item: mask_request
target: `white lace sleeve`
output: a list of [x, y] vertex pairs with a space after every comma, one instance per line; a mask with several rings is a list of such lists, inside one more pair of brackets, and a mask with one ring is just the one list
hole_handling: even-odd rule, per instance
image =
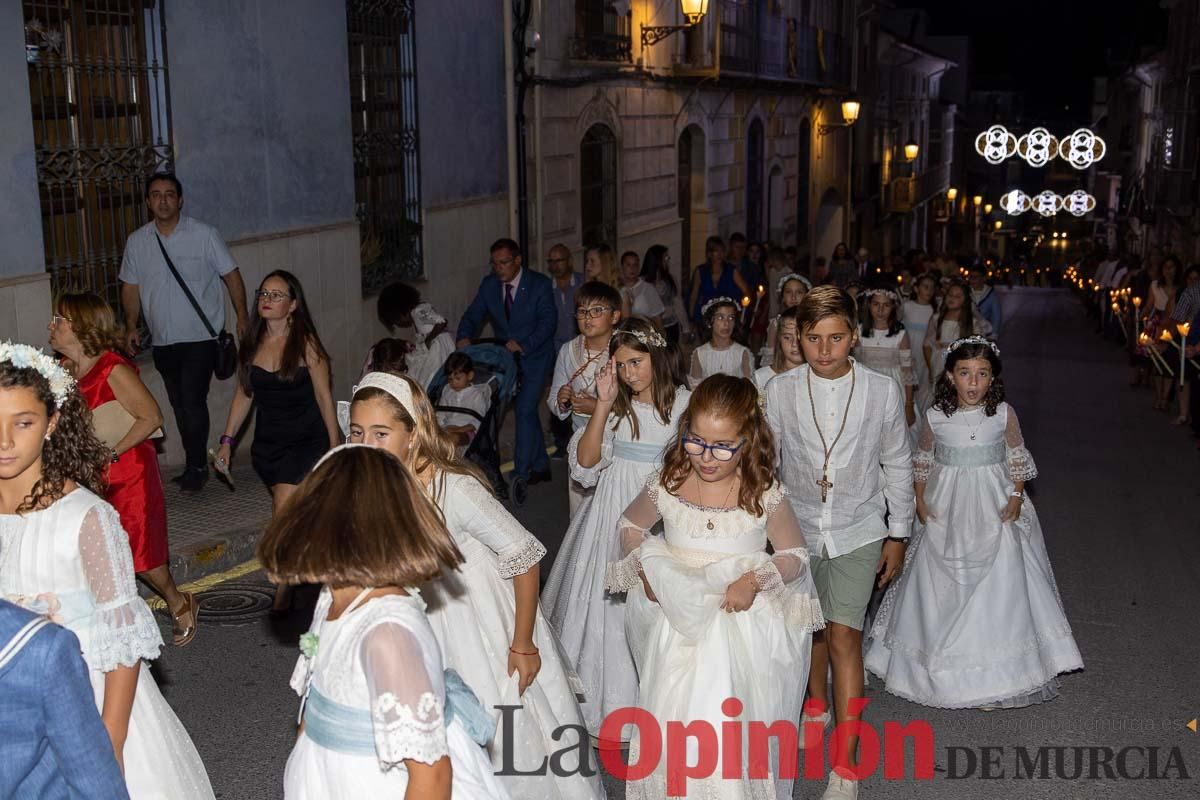
[[1007, 418], [1005, 432], [1006, 457], [1010, 478], [1014, 481], [1030, 481], [1037, 477], [1038, 472], [1030, 452], [1026, 449], [1016, 413], [1011, 406], [1006, 406], [1006, 412]]
[[78, 542], [84, 572], [95, 602], [94, 618], [87, 659], [90, 667], [105, 673], [122, 666], [136, 666], [141, 659], [156, 659], [162, 644], [162, 638], [152, 613], [138, 593], [128, 537], [121, 526], [117, 512], [108, 503], [99, 503], [87, 511], [80, 529]]
[[660, 518], [657, 502], [659, 490], [658, 475], [655, 471], [646, 486], [626, 509], [617, 523], [624, 559], [609, 563], [606, 568], [605, 585], [609, 592], [625, 592], [639, 582], [641, 566], [639, 554], [642, 542], [650, 535], [650, 531]]
[[906, 331], [899, 334], [902, 338], [898, 344], [898, 356], [901, 382], [903, 386], [917, 386], [916, 376], [913, 367], [913, 357], [910, 340]]
[[453, 490], [447, 489], [447, 521], [461, 526], [466, 532], [496, 553], [499, 559], [499, 575], [507, 579], [526, 573], [545, 556], [547, 551], [538, 539], [518, 522], [487, 488], [470, 476], [453, 476]]
[[913, 457], [913, 480], [917, 483], [928, 483], [935, 462], [934, 457], [935, 438], [928, 416], [935, 411], [930, 408], [922, 417], [920, 424], [917, 444]]
[[767, 517], [767, 536], [774, 552], [773, 557], [753, 572], [764, 599], [780, 604], [789, 622], [819, 629], [824, 627], [824, 620], [815, 591], [811, 593], [789, 591], [791, 587], [807, 575], [809, 554], [803, 534], [789, 502], [785, 502], [787, 492], [778, 484], [769, 491], [765, 510]]
[[450, 754], [443, 715], [444, 701], [428, 674], [419, 640], [406, 628], [398, 623], [388, 621], [373, 625], [363, 636], [360, 647], [360, 657], [368, 686], [377, 758], [381, 768], [387, 770], [408, 759], [431, 765]]
[[578, 461], [578, 451], [579, 443], [586, 430], [586, 426], [575, 432], [568, 445], [568, 463], [571, 477], [583, 487], [588, 488], [595, 486], [598, 482], [601, 474], [612, 462], [615, 432], [612, 428], [611, 417], [604, 421], [604, 431], [601, 446], [600, 460], [594, 465], [590, 467], [582, 467]]

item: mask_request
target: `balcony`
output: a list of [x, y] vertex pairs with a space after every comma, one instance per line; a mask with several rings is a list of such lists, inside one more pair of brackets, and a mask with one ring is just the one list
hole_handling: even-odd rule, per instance
[[630, 18], [628, 14], [617, 14], [611, 0], [576, 0], [576, 32], [570, 41], [571, 58], [580, 60], [618, 62], [626, 63], [631, 61], [632, 45]]
[[851, 58], [848, 45], [843, 37], [828, 31], [799, 23], [796, 19], [780, 17], [766, 12], [760, 0], [724, 0], [720, 7], [720, 69], [722, 73], [782, 81], [792, 81], [824, 86], [848, 84]]
[[887, 198], [886, 211], [890, 214], [901, 214], [911, 212], [918, 203], [917, 199], [918, 189], [918, 179], [906, 177], [895, 179], [888, 184], [886, 194]]

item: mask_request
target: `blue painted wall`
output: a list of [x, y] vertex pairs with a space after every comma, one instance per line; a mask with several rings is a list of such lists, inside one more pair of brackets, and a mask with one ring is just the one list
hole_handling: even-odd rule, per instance
[[355, 216], [345, 4], [336, 0], [290, 0], [285, 5], [269, 0], [207, 0], [167, 3], [167, 53], [177, 171], [185, 187], [185, 212], [216, 226], [227, 239], [350, 220]]
[[38, 192], [28, 74], [25, 58], [23, 13], [20, 2], [0, 3], [0, 244], [0, 277], [31, 274], [45, 271], [40, 204]]
[[498, 0], [440, 0], [416, 3], [419, 123], [421, 147], [422, 205], [428, 207], [503, 192], [507, 188], [502, 3]]

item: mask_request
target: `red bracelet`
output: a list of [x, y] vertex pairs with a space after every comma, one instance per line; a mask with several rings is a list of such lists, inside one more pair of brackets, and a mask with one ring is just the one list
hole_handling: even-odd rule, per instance
[[520, 655], [526, 656], [539, 655], [540, 651], [536, 650], [530, 652], [518, 651], [510, 646], [510, 652]]

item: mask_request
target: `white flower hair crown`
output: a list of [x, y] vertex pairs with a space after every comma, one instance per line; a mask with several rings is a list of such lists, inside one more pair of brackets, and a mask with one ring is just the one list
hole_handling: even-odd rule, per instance
[[618, 333], [631, 337], [635, 339], [644, 346], [663, 348], [667, 347], [667, 342], [663, 336], [658, 331], [652, 330], [648, 332], [637, 330], [623, 330]]
[[39, 349], [28, 345], [5, 341], [0, 343], [0, 363], [7, 362], [18, 368], [33, 368], [48, 381], [55, 403], [56, 409], [60, 411], [75, 386], [75, 381], [59, 363]]
[[726, 296], [720, 296], [710, 300], [701, 307], [701, 314], [704, 315], [712, 308], [719, 305], [731, 305], [738, 308], [738, 303], [730, 297]]
[[865, 297], [871, 297], [877, 295], [881, 295], [887, 297], [895, 304], [899, 305], [900, 299], [898, 294], [894, 290], [883, 288], [873, 288], [865, 291]]
[[993, 342], [981, 336], [976, 335], [974, 336], [959, 339], [953, 342], [946, 348], [945, 353], [948, 356], [955, 350], [961, 346], [968, 345], [987, 345], [994, 353], [998, 358], [1000, 355], [1000, 351], [997, 345]]
[[786, 284], [790, 281], [796, 280], [804, 284], [808, 290], [812, 288], [812, 283], [810, 279], [797, 273], [790, 273], [785, 275], [778, 281], [777, 288], [777, 293], [781, 292]]

